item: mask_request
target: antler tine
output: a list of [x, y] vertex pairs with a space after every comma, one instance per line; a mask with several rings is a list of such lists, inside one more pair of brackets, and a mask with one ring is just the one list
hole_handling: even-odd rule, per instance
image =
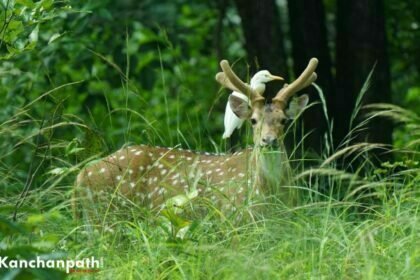
[[314, 82], [316, 81], [317, 77], [317, 73], [314, 72], [306, 82], [299, 87], [297, 88], [296, 92], [301, 90], [309, 86]]
[[235, 87], [242, 93], [246, 95], [250, 95], [251, 99], [251, 102], [254, 103], [260, 101], [264, 101], [264, 97], [259, 94], [259, 93], [255, 91], [247, 84], [242, 81], [234, 72], [230, 66], [228, 61], [227, 60], [223, 60], [219, 63], [222, 69], [226, 76], [234, 87]]
[[233, 85], [225, 74], [224, 72], [218, 72], [215, 77], [216, 81], [224, 87], [229, 89], [233, 91], [240, 92], [238, 88], [237, 88]]
[[306, 68], [298, 78], [292, 83], [282, 88], [273, 99], [272, 101], [275, 102], [281, 103], [284, 108], [289, 98], [297, 92], [313, 83], [317, 78], [315, 71], [317, 67], [318, 63], [318, 59], [314, 58], [311, 58]]

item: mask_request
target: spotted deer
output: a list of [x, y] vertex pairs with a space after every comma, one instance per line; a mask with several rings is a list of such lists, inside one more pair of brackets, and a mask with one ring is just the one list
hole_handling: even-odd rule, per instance
[[[117, 193], [127, 198], [132, 202], [148, 208], [157, 210], [162, 208], [169, 199], [184, 196], [189, 198], [200, 196], [221, 204], [222, 208], [235, 208], [249, 198], [260, 194], [264, 189], [265, 185], [271, 183], [278, 184], [285, 181], [289, 174], [288, 161], [282, 141], [285, 124], [287, 120], [293, 118], [307, 105], [308, 99], [307, 94], [293, 99], [290, 103], [290, 98], [298, 91], [310, 85], [316, 80], [317, 76], [315, 72], [318, 62], [317, 58], [312, 58], [307, 67], [293, 83], [284, 85], [273, 98], [271, 103], [266, 104], [265, 99], [258, 91], [253, 89], [235, 74], [226, 60], [221, 61], [220, 65], [223, 71], [216, 74], [216, 79], [221, 85], [234, 91], [243, 93], [250, 97], [250, 103], [233, 95], [229, 99], [233, 112], [240, 118], [250, 120], [253, 128], [253, 135], [254, 147], [232, 154], [218, 154], [200, 153], [174, 148], [166, 148], [143, 145], [125, 147], [106, 157], [89, 164], [81, 170], [77, 177], [76, 184], [79, 189], [87, 191], [90, 197], [100, 196], [105, 192]], [[262, 149], [269, 151], [265, 153], [258, 152]]]

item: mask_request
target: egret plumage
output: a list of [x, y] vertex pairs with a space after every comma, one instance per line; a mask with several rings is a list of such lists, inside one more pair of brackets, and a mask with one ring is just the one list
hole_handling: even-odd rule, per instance
[[[228, 100], [225, 111], [224, 122], [225, 130], [223, 135], [223, 139], [229, 138], [232, 134], [235, 129], [239, 129], [243, 124], [244, 120], [239, 118], [236, 114], [232, 111], [231, 106], [229, 99]], [[251, 79], [250, 83], [250, 87], [256, 91], [262, 96], [266, 87], [266, 83], [275, 80], [283, 80], [283, 78], [279, 76], [272, 75], [269, 71], [265, 70], [261, 70], [254, 75]], [[233, 88], [234, 91], [231, 94], [231, 96], [235, 96], [244, 100], [249, 103], [248, 97], [244, 94]]]

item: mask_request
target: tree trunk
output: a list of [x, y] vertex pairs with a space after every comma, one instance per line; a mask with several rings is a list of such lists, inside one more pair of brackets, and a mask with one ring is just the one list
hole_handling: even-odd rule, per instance
[[[336, 47], [337, 75], [336, 79], [337, 87], [334, 100], [335, 104], [333, 109], [334, 117], [335, 140], [337, 144], [348, 134], [350, 118], [355, 106], [356, 99], [372, 67], [377, 63], [371, 82], [371, 86], [364, 99], [363, 103], [390, 102], [390, 75], [385, 27], [384, 4], [382, 0], [337, 0], [337, 36]], [[363, 133], [359, 135], [358, 140], [391, 144], [392, 140], [392, 125], [386, 119], [375, 119]]]
[[[251, 68], [251, 73], [255, 73], [257, 69], [266, 69], [275, 74], [280, 74], [285, 77], [287, 72], [285, 53], [283, 43], [283, 35], [280, 26], [281, 22], [277, 7], [275, 0], [266, 0], [262, 1], [248, 0], [234, 0], [240, 17], [245, 39], [245, 47], [247, 51], [249, 61]], [[266, 93], [267, 98], [272, 98], [276, 92], [269, 88]]]
[[[318, 78], [316, 82], [322, 89], [325, 95], [328, 99], [332, 92], [333, 86], [333, 79], [331, 71], [331, 61], [328, 44], [326, 29], [324, 6], [322, 0], [288, 0], [288, 6], [290, 25], [290, 35], [292, 43], [293, 69], [296, 77], [305, 69], [308, 62], [311, 57], [317, 57], [320, 62], [317, 70]], [[311, 107], [304, 115], [305, 132], [313, 131], [305, 141], [305, 145], [320, 153], [321, 151], [321, 144], [323, 140], [323, 136], [326, 131], [326, 121], [323, 113], [321, 104]], [[305, 91], [309, 92], [311, 102], [320, 100], [315, 88], [310, 88]]]

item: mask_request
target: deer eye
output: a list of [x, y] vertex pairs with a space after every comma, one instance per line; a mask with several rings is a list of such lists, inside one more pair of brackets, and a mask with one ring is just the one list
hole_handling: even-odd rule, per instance
[[256, 125], [257, 121], [256, 118], [251, 118], [250, 120], [252, 125]]
[[287, 124], [288, 120], [289, 119], [285, 118], [280, 120], [280, 124], [284, 126], [285, 125]]

